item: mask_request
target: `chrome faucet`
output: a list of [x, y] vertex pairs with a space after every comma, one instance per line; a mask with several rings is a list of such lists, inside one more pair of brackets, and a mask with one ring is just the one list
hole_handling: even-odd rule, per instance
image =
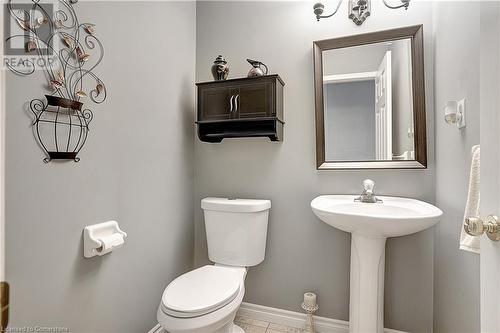
[[369, 179], [365, 179], [362, 184], [363, 186], [363, 191], [359, 197], [355, 199], [356, 202], [369, 203], [373, 203], [382, 202], [382, 200], [377, 198], [375, 195], [374, 190], [375, 183], [373, 180]]

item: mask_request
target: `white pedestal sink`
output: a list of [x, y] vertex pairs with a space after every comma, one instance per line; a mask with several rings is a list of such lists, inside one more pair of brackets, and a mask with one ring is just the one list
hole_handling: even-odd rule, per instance
[[413, 199], [379, 196], [382, 202], [374, 203], [368, 203], [354, 202], [358, 196], [350, 195], [326, 195], [315, 198], [311, 203], [312, 211], [324, 222], [334, 227], [352, 234], [351, 247], [350, 292], [350, 333], [383, 333], [384, 283], [385, 257], [385, 246], [386, 238], [407, 235], [427, 229], [437, 223], [443, 213], [440, 209], [430, 204]]

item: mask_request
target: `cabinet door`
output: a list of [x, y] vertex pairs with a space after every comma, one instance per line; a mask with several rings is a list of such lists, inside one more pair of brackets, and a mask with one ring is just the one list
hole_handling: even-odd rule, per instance
[[275, 116], [273, 97], [274, 96], [273, 91], [274, 87], [272, 83], [268, 82], [259, 82], [261, 83], [250, 84], [246, 84], [239, 86], [238, 96], [236, 100], [237, 104], [237, 111], [239, 118], [244, 118], [267, 117]]
[[234, 117], [236, 92], [229, 87], [204, 87], [200, 89], [198, 107], [198, 120], [220, 120], [229, 119]]

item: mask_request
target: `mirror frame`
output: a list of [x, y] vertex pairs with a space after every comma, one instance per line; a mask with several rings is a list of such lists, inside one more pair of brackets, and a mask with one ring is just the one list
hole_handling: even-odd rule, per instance
[[[427, 169], [426, 111], [425, 101], [424, 62], [423, 37], [423, 24], [388, 30], [323, 40], [313, 42], [314, 72], [315, 104], [316, 138], [316, 166], [318, 170], [347, 169]], [[371, 161], [326, 161], [325, 154], [324, 102], [323, 97], [323, 51], [403, 39], [411, 38], [413, 115], [414, 121], [414, 140], [415, 160]]]

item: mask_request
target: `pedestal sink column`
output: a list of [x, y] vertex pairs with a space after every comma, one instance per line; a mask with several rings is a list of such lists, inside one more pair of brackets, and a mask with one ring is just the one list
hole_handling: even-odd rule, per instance
[[384, 313], [384, 282], [385, 260], [385, 249], [386, 237], [366, 236], [353, 233], [351, 240], [350, 294], [350, 333], [383, 333], [384, 327], [383, 321]]

